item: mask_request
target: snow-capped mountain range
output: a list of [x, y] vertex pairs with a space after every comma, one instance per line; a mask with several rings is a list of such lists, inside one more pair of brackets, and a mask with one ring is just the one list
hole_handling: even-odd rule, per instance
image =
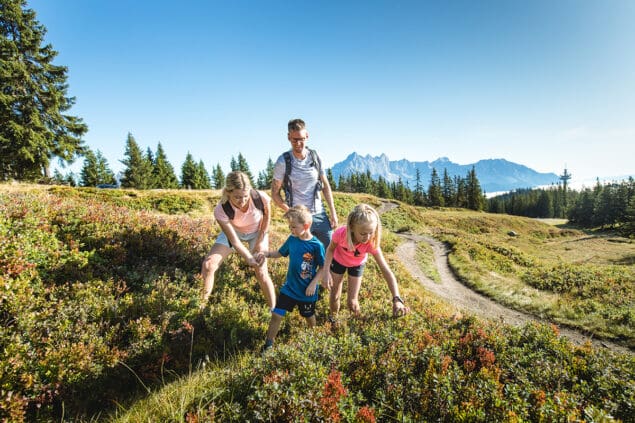
[[461, 165], [451, 162], [446, 156], [430, 162], [414, 162], [404, 159], [392, 161], [384, 154], [375, 157], [368, 155], [362, 156], [354, 152], [343, 161], [332, 166], [331, 170], [335, 181], [339, 179], [340, 175], [347, 176], [353, 173], [365, 173], [370, 170], [371, 177], [376, 180], [381, 176], [388, 182], [397, 182], [399, 178], [413, 190], [416, 183], [417, 168], [420, 174], [420, 182], [426, 191], [429, 184], [432, 171], [434, 168], [442, 180], [445, 169], [451, 177], [458, 176], [464, 179], [473, 166], [482, 189], [485, 193], [508, 191], [520, 188], [529, 188], [559, 183], [559, 176], [554, 173], [540, 173], [525, 166], [502, 159], [485, 159], [472, 164]]

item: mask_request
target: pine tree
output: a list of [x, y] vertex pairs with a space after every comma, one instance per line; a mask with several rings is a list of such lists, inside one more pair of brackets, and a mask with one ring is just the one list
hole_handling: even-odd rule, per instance
[[260, 172], [259, 174], [257, 187], [261, 190], [265, 190], [270, 189], [273, 179], [274, 164], [270, 156], [269, 158], [265, 170]]
[[[336, 188], [336, 186], [333, 173], [331, 168], [328, 168], [326, 174], [329, 184], [332, 188], [334, 191]], [[273, 179], [273, 172], [272, 173], [272, 181]], [[272, 170], [273, 171], [273, 167]]]
[[211, 189], [211, 183], [209, 175], [206, 169], [202, 160], [200, 160], [196, 168], [196, 174], [195, 178], [194, 189]]
[[80, 173], [80, 186], [88, 187], [92, 187], [104, 184], [112, 185], [116, 183], [114, 174], [108, 165], [107, 161], [99, 150], [94, 154], [89, 148], [86, 153], [83, 167]]
[[419, 168], [416, 168], [415, 183], [415, 188], [413, 196], [414, 205], [419, 206], [425, 206], [425, 197], [422, 183], [421, 182], [421, 173]]
[[153, 166], [153, 174], [154, 184], [156, 188], [169, 189], [173, 189], [178, 188], [178, 181], [174, 169], [168, 160], [164, 150], [160, 142], [158, 142], [157, 151]]
[[622, 230], [625, 236], [635, 237], [635, 196], [632, 196], [626, 210], [625, 214], [626, 216]]
[[196, 189], [195, 185], [196, 183], [196, 178], [198, 170], [196, 165], [190, 152], [188, 152], [184, 163], [181, 168], [181, 187], [187, 189]]
[[129, 133], [127, 137], [125, 155], [125, 159], [121, 161], [126, 167], [121, 182], [121, 186], [127, 188], [144, 189], [148, 189], [152, 187], [152, 165], [148, 160], [147, 156], [143, 154], [133, 136]]
[[484, 210], [485, 199], [483, 193], [481, 189], [480, 184], [476, 175], [475, 167], [473, 166], [471, 170], [468, 172], [467, 179], [467, 208], [474, 210]]
[[247, 175], [252, 186], [255, 186], [253, 177], [246, 159], [242, 154], [243, 153], [239, 153], [238, 156], [237, 165], [237, 169], [234, 169], [241, 171]]
[[12, 178], [20, 180], [33, 180], [44, 176], [48, 178], [50, 161], [57, 156], [62, 162], [70, 163], [78, 156], [83, 155], [85, 147], [81, 138], [88, 129], [81, 119], [67, 113], [75, 102], [74, 97], [67, 97], [67, 67], [52, 64], [57, 53], [50, 44], [43, 45], [46, 32], [46, 28], [36, 20], [36, 13], [31, 9], [26, 9], [26, 0], [1, 0], [0, 6], [0, 181]]
[[92, 150], [88, 149], [85, 154], [84, 164], [81, 170], [80, 175], [80, 186], [89, 187], [95, 187], [98, 183], [98, 176], [97, 161], [95, 153], [92, 152]]
[[217, 189], [221, 189], [224, 187], [225, 181], [225, 176], [220, 164], [217, 164], [213, 171], [212, 181], [213, 185], [213, 188]]
[[449, 207], [455, 207], [458, 205], [455, 203], [456, 199], [456, 187], [454, 181], [450, 176], [446, 168], [444, 168], [443, 178], [442, 185], [442, 195], [444, 202], [444, 206]]
[[385, 198], [388, 199], [392, 198], [392, 195], [391, 190], [386, 180], [381, 176], [379, 176], [377, 184], [377, 196], [381, 198]]
[[431, 177], [428, 189], [428, 202], [430, 206], [435, 207], [442, 206], [444, 205], [441, 187], [440, 179], [437, 172], [435, 168], [432, 169]]

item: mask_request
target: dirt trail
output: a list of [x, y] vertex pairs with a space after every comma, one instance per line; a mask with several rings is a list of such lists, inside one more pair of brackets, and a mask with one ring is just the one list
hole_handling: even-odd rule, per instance
[[[396, 249], [396, 255], [413, 276], [429, 291], [452, 304], [460, 311], [489, 319], [502, 321], [507, 324], [516, 325], [521, 325], [531, 321], [550, 323], [546, 320], [543, 320], [529, 314], [508, 308], [468, 288], [458, 280], [450, 268], [448, 262], [448, 247], [441, 242], [431, 237], [407, 233], [398, 234], [405, 241]], [[627, 348], [608, 341], [598, 340], [572, 329], [564, 327], [559, 327], [560, 334], [576, 344], [581, 345], [589, 341], [597, 348], [607, 348], [616, 352], [633, 354], [634, 352]], [[434, 260], [441, 282], [437, 283], [426, 276], [421, 269], [416, 258], [417, 242], [426, 242], [433, 248]], [[399, 206], [395, 203], [385, 202], [378, 208], [378, 212], [382, 213]]]

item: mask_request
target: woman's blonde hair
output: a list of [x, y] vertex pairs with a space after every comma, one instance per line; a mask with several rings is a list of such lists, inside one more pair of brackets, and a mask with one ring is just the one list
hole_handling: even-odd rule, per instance
[[381, 221], [377, 212], [374, 208], [367, 204], [361, 203], [356, 206], [349, 214], [347, 220], [347, 236], [348, 248], [353, 251], [354, 245], [352, 235], [354, 225], [363, 224], [374, 223], [377, 225], [373, 235], [370, 240], [371, 244], [375, 250], [380, 246], [381, 238], [381, 227], [382, 229]]
[[226, 203], [229, 199], [229, 194], [235, 190], [250, 190], [252, 187], [248, 176], [244, 173], [240, 171], [235, 171], [228, 173], [225, 179], [225, 185], [222, 190], [222, 194], [221, 203]]

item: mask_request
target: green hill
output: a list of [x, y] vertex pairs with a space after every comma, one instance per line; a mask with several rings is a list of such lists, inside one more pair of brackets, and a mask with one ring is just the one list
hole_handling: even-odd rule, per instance
[[[200, 263], [219, 230], [209, 217], [220, 192], [103, 190], [7, 185], [0, 188], [0, 421], [133, 421], [548, 421], [632, 419], [635, 397], [635, 361], [632, 356], [575, 345], [558, 336], [556, 326], [532, 324], [517, 328], [468, 316], [456, 317], [452, 306], [427, 295], [393, 253], [401, 240], [394, 232], [410, 231], [435, 237], [451, 245], [450, 264], [465, 283], [506, 303], [591, 331], [633, 348], [633, 244], [624, 239], [598, 236], [550, 226], [534, 220], [466, 211], [421, 209], [402, 205], [381, 215], [385, 230], [382, 246], [412, 313], [398, 320], [390, 316], [390, 295], [373, 260], [368, 263], [360, 295], [363, 317], [344, 316], [338, 329], [325, 322], [326, 300], [318, 302], [318, 328], [309, 332], [295, 312], [285, 320], [275, 349], [264, 358], [259, 351], [270, 315], [251, 271], [233, 255], [220, 270], [209, 307], [199, 310]], [[341, 222], [353, 205], [363, 201], [379, 208], [382, 200], [370, 196], [335, 194]], [[273, 210], [272, 247], [279, 246], [288, 233], [279, 210]], [[270, 263], [270, 272], [278, 287], [284, 278], [286, 263], [280, 260]]]

